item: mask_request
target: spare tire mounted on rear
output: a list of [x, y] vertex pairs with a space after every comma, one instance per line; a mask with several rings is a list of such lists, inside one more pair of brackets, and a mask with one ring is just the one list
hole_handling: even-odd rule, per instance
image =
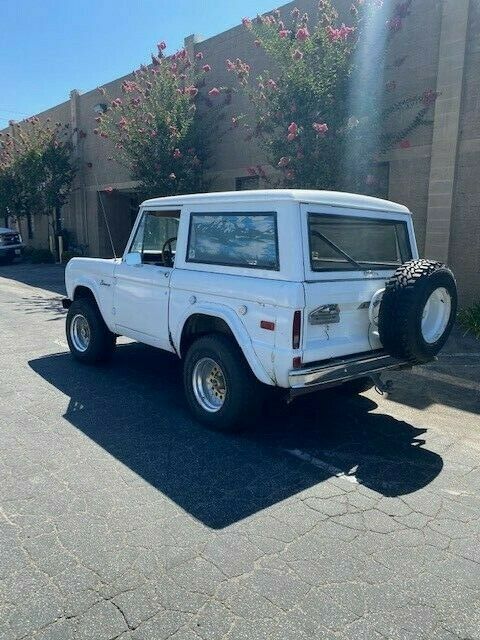
[[435, 357], [447, 340], [456, 317], [457, 303], [457, 289], [453, 274], [444, 264], [429, 260], [422, 259], [410, 261], [399, 267], [387, 283], [380, 307], [378, 327], [380, 339], [385, 349], [393, 356], [414, 364], [426, 363]]

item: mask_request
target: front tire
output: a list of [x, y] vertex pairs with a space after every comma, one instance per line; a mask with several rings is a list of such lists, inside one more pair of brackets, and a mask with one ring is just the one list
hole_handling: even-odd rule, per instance
[[254, 377], [241, 351], [232, 339], [220, 334], [205, 335], [195, 341], [189, 349], [184, 361], [184, 387], [188, 405], [195, 418], [209, 427], [219, 431], [230, 432], [242, 429], [259, 413], [261, 391], [260, 384]]
[[69, 348], [73, 356], [79, 361], [91, 364], [103, 362], [110, 358], [115, 347], [116, 337], [107, 327], [95, 302], [82, 298], [73, 301], [68, 311], [66, 322], [66, 335]]

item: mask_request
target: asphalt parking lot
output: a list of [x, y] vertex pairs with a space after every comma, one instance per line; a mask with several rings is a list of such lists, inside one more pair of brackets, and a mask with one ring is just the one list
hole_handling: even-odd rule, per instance
[[0, 269], [0, 639], [83, 640], [300, 640], [304, 638], [350, 640], [479, 640], [480, 634], [480, 343], [456, 333], [438, 362], [419, 370], [394, 375], [394, 390], [387, 399], [373, 391], [348, 401], [332, 391], [269, 411], [261, 424], [251, 424], [241, 436], [213, 434], [192, 421], [185, 408], [180, 383], [180, 366], [174, 357], [135, 343], [120, 343], [111, 364], [95, 370], [75, 363], [67, 352], [64, 330], [62, 267], [15, 265]]

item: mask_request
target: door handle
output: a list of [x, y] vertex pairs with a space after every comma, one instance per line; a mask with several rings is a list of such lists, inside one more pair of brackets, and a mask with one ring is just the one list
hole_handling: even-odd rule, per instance
[[111, 285], [111, 284], [106, 282], [102, 279], [100, 282], [101, 287], [102, 286], [105, 286], [110, 287]]

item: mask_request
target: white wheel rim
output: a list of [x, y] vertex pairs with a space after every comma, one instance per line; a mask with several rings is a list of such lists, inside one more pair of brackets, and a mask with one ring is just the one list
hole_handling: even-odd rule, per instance
[[195, 397], [200, 406], [205, 410], [211, 413], [219, 412], [224, 403], [227, 391], [224, 373], [219, 364], [210, 358], [206, 357], [199, 360], [195, 366], [192, 375], [192, 384]]
[[432, 292], [427, 301], [424, 308], [421, 324], [421, 329], [424, 340], [430, 344], [437, 342], [443, 335], [450, 319], [452, 306], [452, 302], [451, 297], [447, 289], [443, 287], [439, 287]]
[[70, 334], [71, 340], [76, 350], [80, 352], [85, 352], [89, 346], [91, 338], [91, 334], [88, 321], [82, 314], [78, 314], [73, 317], [70, 327]]

